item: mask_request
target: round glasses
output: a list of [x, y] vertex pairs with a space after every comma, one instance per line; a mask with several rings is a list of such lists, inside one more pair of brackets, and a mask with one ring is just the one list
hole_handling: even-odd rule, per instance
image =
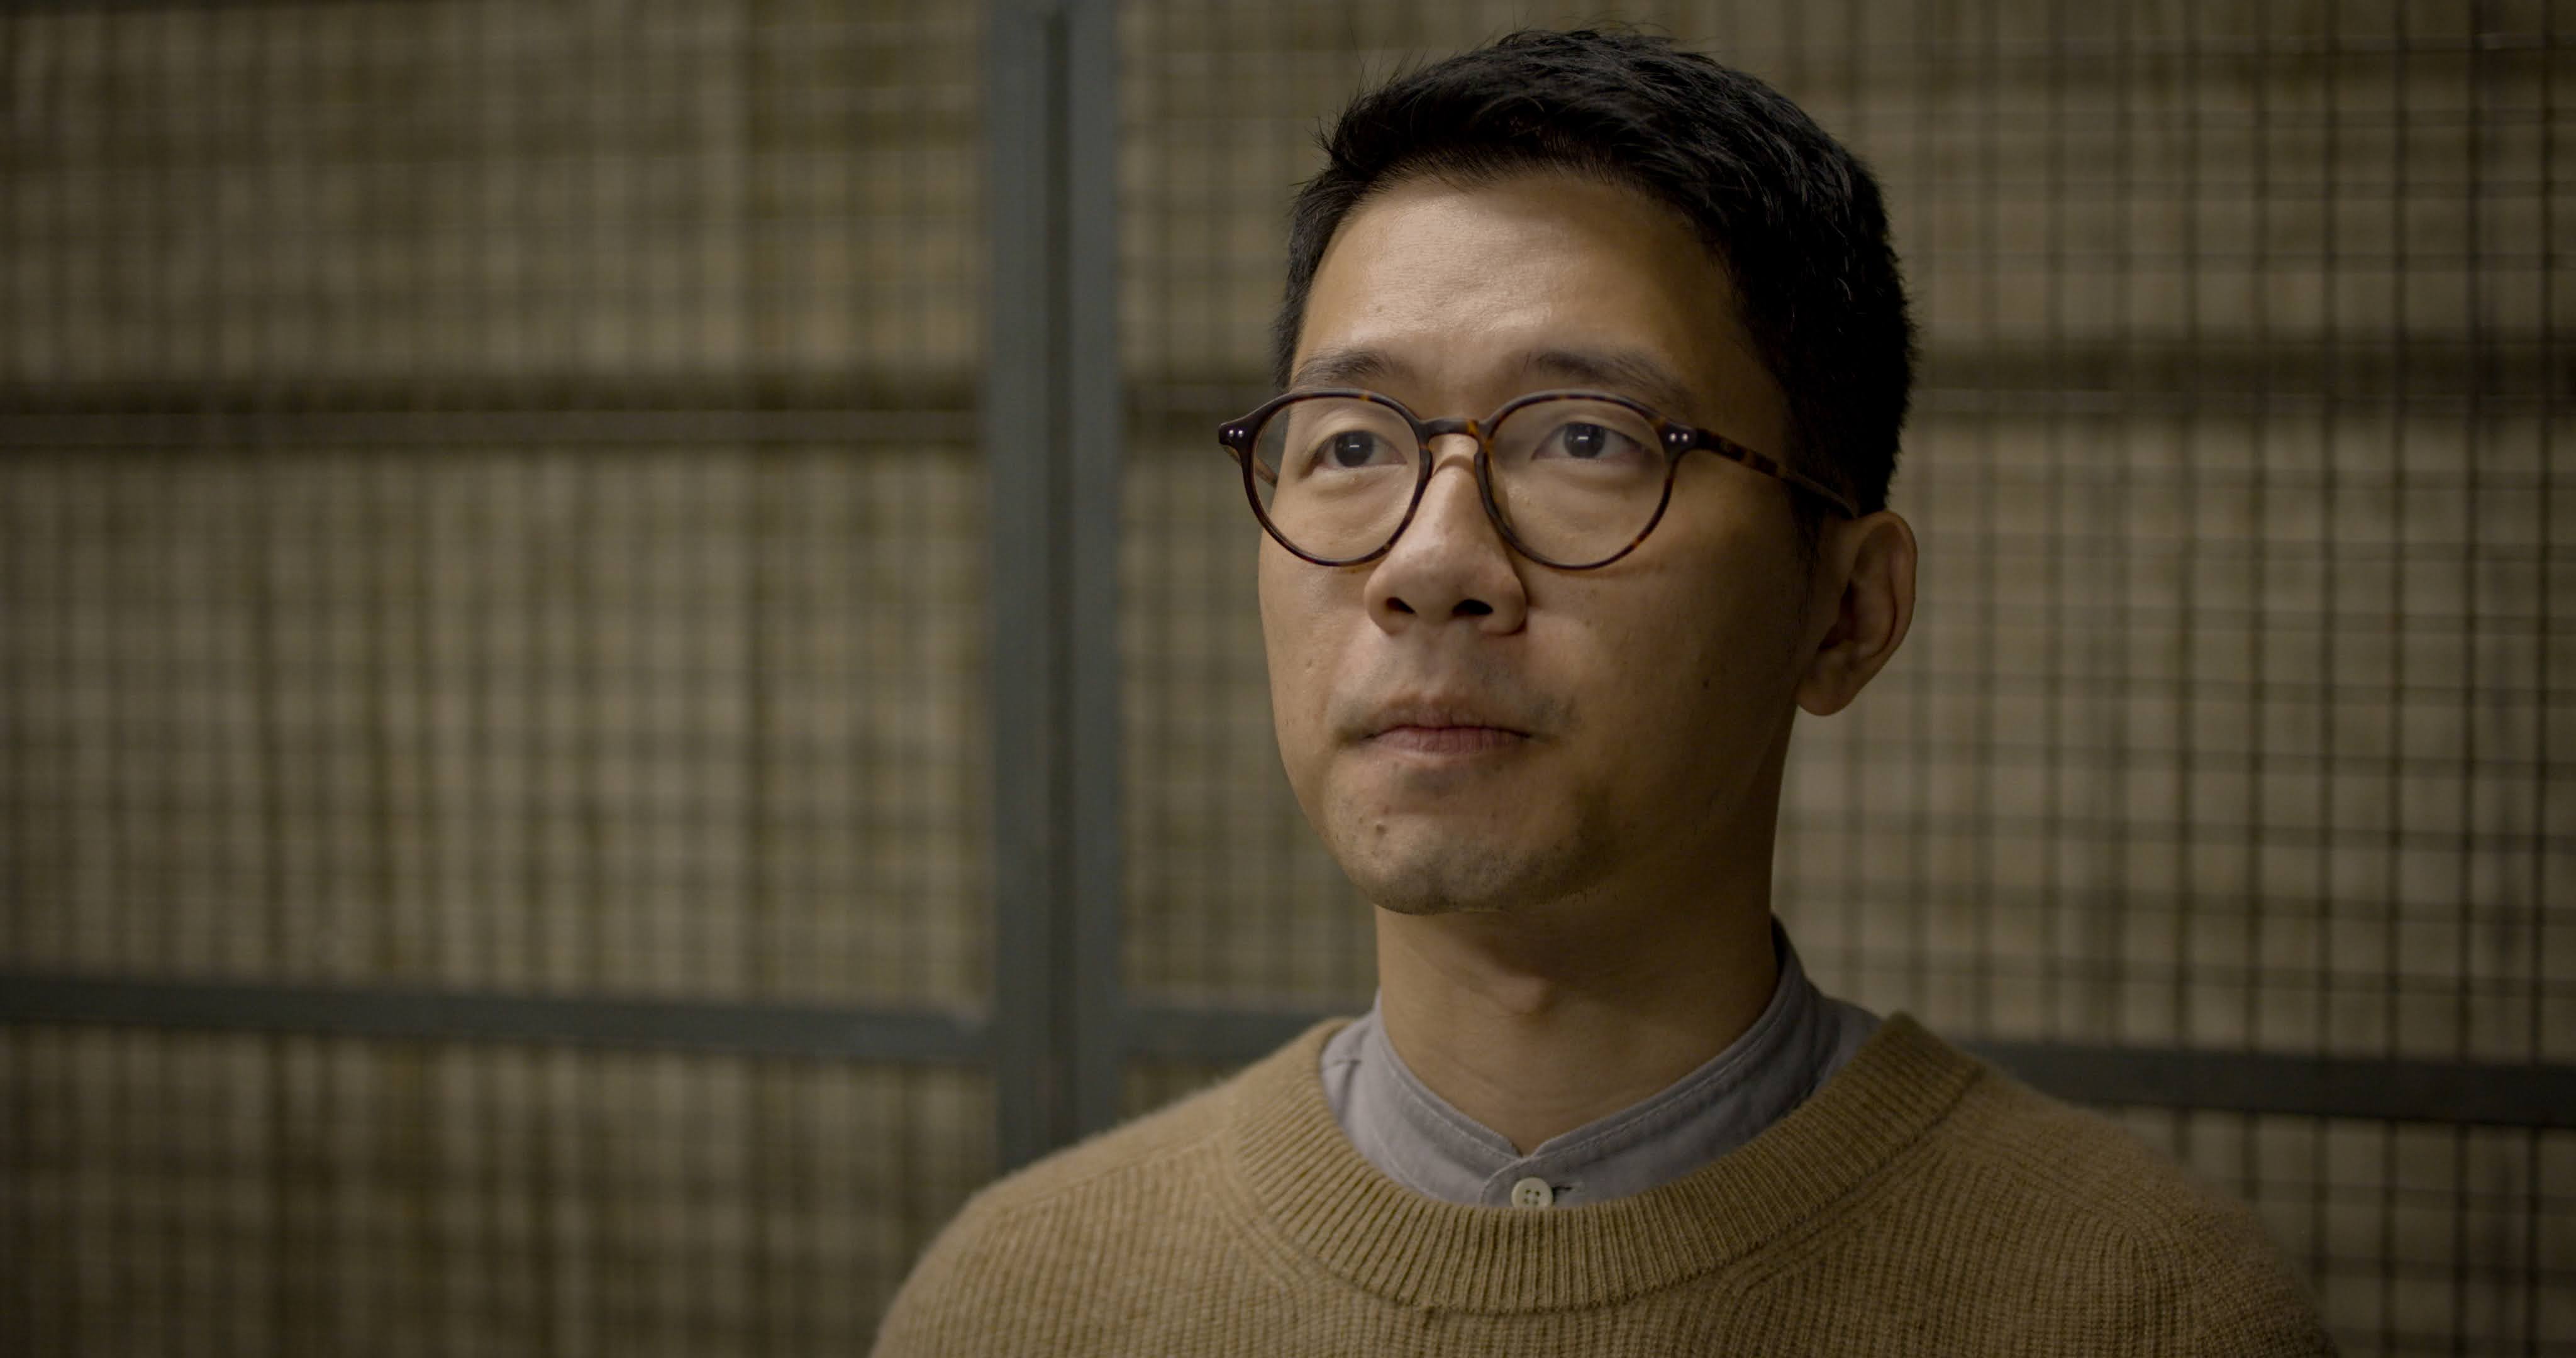
[[1625, 397], [1590, 391], [1544, 391], [1516, 398], [1484, 420], [1422, 420], [1393, 398], [1357, 389], [1289, 391], [1219, 429], [1219, 441], [1239, 463], [1252, 509], [1269, 535], [1291, 553], [1321, 566], [1364, 564], [1386, 553], [1414, 516], [1431, 475], [1433, 438], [1463, 433], [1476, 441], [1474, 469], [1484, 509], [1508, 545], [1536, 563], [1564, 571], [1608, 566], [1639, 546], [1664, 514], [1682, 454], [1703, 448], [1813, 495], [1844, 517], [1857, 516], [1846, 497], [1768, 457], [1706, 430], [1676, 423]]

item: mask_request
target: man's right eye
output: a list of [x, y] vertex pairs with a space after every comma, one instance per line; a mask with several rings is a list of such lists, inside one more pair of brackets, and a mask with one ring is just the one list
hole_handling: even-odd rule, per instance
[[1333, 434], [1325, 440], [1320, 459], [1327, 466], [1343, 469], [1355, 469], [1369, 465], [1378, 460], [1383, 450], [1384, 441], [1373, 432], [1354, 430]]

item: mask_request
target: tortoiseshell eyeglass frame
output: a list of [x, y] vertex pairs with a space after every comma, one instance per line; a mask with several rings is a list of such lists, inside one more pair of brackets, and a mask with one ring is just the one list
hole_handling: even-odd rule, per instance
[[[1473, 466], [1484, 510], [1504, 541], [1527, 559], [1556, 570], [1577, 571], [1604, 568], [1636, 550], [1654, 530], [1669, 506], [1673, 483], [1684, 454], [1706, 450], [1813, 496], [1844, 518], [1859, 517], [1844, 495], [1768, 456], [1711, 431], [1672, 421], [1642, 403], [1610, 393], [1575, 389], [1535, 391], [1509, 401], [1483, 420], [1447, 418], [1426, 421], [1392, 397], [1361, 389], [1318, 388], [1287, 391], [1218, 429], [1218, 440], [1240, 467], [1248, 503], [1265, 532], [1286, 551], [1317, 566], [1338, 567], [1368, 564], [1389, 552], [1416, 514], [1433, 469], [1430, 440], [1450, 434], [1467, 434], [1476, 444]], [[1491, 474], [1492, 430], [1514, 412], [1536, 404], [1565, 400], [1609, 403], [1634, 412], [1655, 428], [1666, 453], [1666, 474], [1655, 510], [1642, 529], [1625, 545], [1599, 560], [1577, 563], [1554, 560], [1533, 550], [1512, 531], [1495, 497]], [[1384, 543], [1363, 554], [1346, 558], [1319, 557], [1291, 542], [1269, 517], [1261, 499], [1254, 445], [1263, 426], [1283, 408], [1299, 402], [1324, 398], [1357, 399], [1383, 406], [1405, 419], [1418, 442], [1417, 479], [1406, 511]]]

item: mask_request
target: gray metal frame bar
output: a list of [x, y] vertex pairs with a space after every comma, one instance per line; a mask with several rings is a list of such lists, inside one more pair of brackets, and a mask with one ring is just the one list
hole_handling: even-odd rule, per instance
[[[161, 1029], [301, 1033], [320, 1037], [674, 1049], [794, 1059], [956, 1066], [985, 1065], [1006, 1036], [968, 1016], [929, 1011], [619, 996], [548, 996], [486, 991], [159, 979], [0, 971], [0, 1023], [141, 1026]], [[2576, 1066], [2455, 1063], [2090, 1045], [1967, 1043], [1969, 1050], [2043, 1091], [2077, 1103], [2311, 1117], [2551, 1129], [2576, 1128]], [[1111, 1029], [1116, 1057], [1231, 1065], [1259, 1058], [1330, 1015], [1322, 1011], [1224, 1010], [1165, 1006], [1130, 1009]]]
[[261, 981], [170, 980], [0, 971], [0, 1022], [140, 1026], [168, 1029], [283, 1032], [347, 1038], [588, 1045], [704, 1051], [817, 1060], [940, 1065], [980, 1065], [990, 1058], [987, 1027], [968, 1016], [925, 1011], [620, 996], [552, 996], [483, 991], [278, 984]]
[[1071, 1131], [1076, 1138], [1112, 1127], [1122, 1114], [1125, 1054], [1120, 1040], [1123, 905], [1122, 680], [1119, 584], [1124, 392], [1119, 322], [1117, 5], [1111, 0], [1070, 0], [1064, 11], [1065, 327], [1070, 486], [1066, 495], [1069, 599], [1067, 819], [1070, 844]]
[[778, 410], [668, 409], [587, 410], [247, 411], [0, 412], [0, 448], [47, 447], [173, 449], [331, 444], [355, 447], [460, 446], [519, 444], [694, 444], [735, 442], [875, 445], [967, 444], [978, 433], [975, 416], [962, 410], [815, 409]]
[[1991, 1042], [1968, 1044], [1970, 1050], [2025, 1082], [2071, 1102], [2265, 1114], [2538, 1128], [2576, 1128], [2576, 1066], [2325, 1057], [2259, 1052]]
[[[2076, 1103], [2389, 1121], [2576, 1129], [2576, 1065], [2515, 1065], [2321, 1057], [2288, 1054], [2052, 1043], [1986, 1042], [1963, 1044], [1966, 1049], [2044, 1092]], [[1331, 1015], [1321, 1011], [1224, 1011], [1167, 1006], [1131, 1009], [1123, 1031], [1129, 1053], [1147, 1059], [1229, 1065], [1256, 1059]]]
[[987, 11], [984, 99], [990, 292], [987, 301], [989, 356], [983, 393], [984, 455], [988, 484], [991, 737], [995, 1063], [999, 1168], [1028, 1163], [1063, 1140], [1053, 1045], [1061, 1018], [1054, 989], [1060, 848], [1057, 839], [1062, 595], [1053, 540], [1058, 485], [1056, 443], [1063, 412], [1057, 337], [1061, 280], [1051, 264], [1058, 223], [1052, 131], [1058, 73], [1058, 29], [1049, 6], [1029, 0], [997, 0]]
[[1011, 1168], [1116, 1120], [1121, 1076], [1116, 1020], [1121, 886], [1117, 587], [1121, 394], [1117, 334], [1115, 6], [1107, 0], [1001, 0], [989, 10], [985, 83], [991, 273], [984, 434], [990, 491], [997, 1068], [1002, 1166]]

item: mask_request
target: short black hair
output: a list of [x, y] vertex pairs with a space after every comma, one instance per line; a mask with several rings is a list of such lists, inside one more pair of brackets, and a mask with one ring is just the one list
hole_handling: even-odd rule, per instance
[[[1729, 272], [1744, 327], [1787, 401], [1794, 446], [1783, 455], [1869, 512], [1884, 507], [1910, 397], [1915, 336], [1878, 186], [1866, 168], [1791, 101], [1755, 77], [1675, 46], [1671, 39], [1634, 32], [1523, 30], [1488, 45], [1395, 77], [1357, 96], [1323, 138], [1326, 167], [1300, 187], [1291, 209], [1286, 294], [1273, 334], [1274, 382], [1285, 386], [1314, 277], [1334, 232], [1353, 210], [1396, 183], [1428, 177], [1470, 185], [1530, 169], [1564, 170], [1634, 187], [1677, 210]], [[1822, 510], [1808, 505], [1800, 518], [1811, 531]]]

